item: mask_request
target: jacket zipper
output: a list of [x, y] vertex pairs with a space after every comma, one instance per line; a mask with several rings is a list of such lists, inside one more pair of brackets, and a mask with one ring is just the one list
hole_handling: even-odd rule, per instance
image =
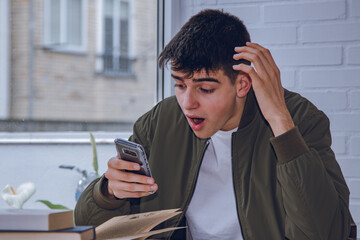
[[232, 174], [233, 184], [235, 199], [236, 203], [236, 207], [238, 219], [240, 225], [242, 237], [245, 240], [244, 234], [244, 230], [242, 225], [241, 222], [242, 222], [241, 219], [239, 212], [238, 200], [237, 197], [235, 183], [234, 178], [235, 174], [233, 165], [234, 161], [233, 150], [235, 146], [234, 138], [235, 134], [234, 132], [232, 135], [231, 153], [232, 169]]
[[[195, 180], [191, 186], [191, 189], [189, 197], [187, 198], [185, 203], [184, 208], [180, 216], [179, 220], [176, 224], [177, 227], [181, 220], [184, 216], [187, 210], [189, 204], [192, 198], [195, 188], [197, 182], [200, 169], [201, 165], [203, 161], [204, 155], [209, 145], [209, 140], [207, 140], [203, 151], [202, 153], [200, 162], [198, 166], [197, 167], [197, 171], [195, 176]], [[169, 239], [173, 236], [174, 232], [172, 232]]]

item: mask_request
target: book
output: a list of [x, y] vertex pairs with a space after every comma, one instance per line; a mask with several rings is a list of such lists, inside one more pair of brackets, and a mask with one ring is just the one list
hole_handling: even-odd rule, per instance
[[52, 231], [0, 231], [0, 239], [5, 240], [17, 240], [21, 239], [32, 240], [50, 240], [48, 239], [55, 240], [91, 240], [95, 239], [95, 228], [92, 226], [76, 226], [74, 227], [60, 230]]
[[163, 210], [122, 216], [114, 217], [95, 228], [96, 236], [96, 240], [107, 239], [127, 240], [136, 239], [145, 239], [150, 236], [161, 233], [169, 231], [173, 231], [185, 227], [175, 227], [156, 230], [151, 231], [154, 227], [167, 220], [181, 213], [178, 209], [169, 209], [167, 210]]
[[43, 209], [0, 209], [0, 230], [10, 230], [23, 231], [27, 230], [34, 231], [51, 231], [63, 229], [70, 228], [74, 226], [73, 215], [73, 210], [65, 210]]

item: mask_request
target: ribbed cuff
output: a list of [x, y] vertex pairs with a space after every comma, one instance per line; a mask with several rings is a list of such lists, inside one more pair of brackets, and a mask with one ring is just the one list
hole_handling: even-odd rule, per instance
[[99, 181], [94, 185], [93, 193], [93, 197], [96, 203], [101, 207], [105, 209], [115, 209], [121, 207], [124, 203], [125, 205], [126, 200], [118, 199], [120, 200], [115, 199], [111, 199], [107, 197], [103, 194], [103, 191], [106, 190], [108, 181], [105, 177], [104, 174]]
[[286, 163], [305, 153], [309, 151], [309, 149], [298, 128], [294, 126], [294, 128], [276, 137], [271, 138], [270, 140], [273, 147], [276, 153], [278, 159], [278, 163]]

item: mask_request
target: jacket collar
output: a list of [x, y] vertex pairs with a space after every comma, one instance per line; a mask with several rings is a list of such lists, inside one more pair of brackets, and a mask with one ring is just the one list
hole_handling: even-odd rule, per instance
[[247, 126], [254, 118], [256, 114], [259, 110], [259, 106], [258, 106], [257, 102], [253, 89], [251, 88], [248, 93], [244, 108], [243, 112], [238, 129], [239, 130]]

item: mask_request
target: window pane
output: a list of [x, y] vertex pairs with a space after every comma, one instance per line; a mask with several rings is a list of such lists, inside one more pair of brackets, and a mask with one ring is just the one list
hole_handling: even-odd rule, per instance
[[59, 44], [60, 42], [60, 9], [61, 3], [60, 5], [60, 0], [51, 0], [49, 1], [50, 11], [49, 17], [50, 27], [50, 40], [51, 44]]
[[113, 62], [114, 58], [113, 53], [113, 42], [114, 35], [113, 33], [114, 29], [113, 25], [114, 19], [114, 1], [112, 0], [106, 0], [105, 2], [104, 15], [104, 31], [103, 38], [104, 36], [103, 59], [103, 71], [106, 72], [110, 72], [113, 70], [114, 66]]
[[113, 0], [107, 0], [105, 1], [104, 14], [104, 44], [105, 52], [109, 53], [112, 51], [113, 45], [113, 4]]
[[82, 7], [81, 5], [82, 1], [80, 0], [68, 0], [67, 5], [67, 20], [66, 18], [67, 24], [67, 43], [71, 45], [76, 45], [80, 46], [81, 44], [81, 40], [82, 34], [81, 36], [82, 30], [81, 32], [82, 18]]
[[120, 51], [121, 55], [126, 56], [128, 56], [129, 52], [129, 47], [128, 43], [129, 37], [129, 6], [127, 5], [130, 5], [126, 2], [121, 1], [120, 8], [120, 28], [119, 32], [120, 36], [119, 35], [120, 43]]
[[[9, 99], [6, 103], [10, 109], [4, 119], [11, 120], [0, 124], [0, 131], [131, 131], [133, 122], [155, 104], [156, 63], [156, 48], [157, 4], [156, 0], [135, 0], [129, 1], [109, 0], [103, 1], [69, 0], [49, 0], [45, 6], [45, 0], [35, 0], [31, 1], [10, 1], [8, 12], [10, 17], [9, 26], [9, 35], [11, 39], [9, 43], [9, 78], [0, 80], [11, 83]], [[50, 30], [51, 40], [59, 42], [61, 34], [61, 24], [66, 31], [68, 39], [72, 44], [77, 44], [84, 39], [86, 48], [81, 52], [63, 48], [51, 48], [47, 45], [42, 48], [45, 43], [43, 38], [45, 29]], [[33, 19], [29, 18], [28, 10], [31, 6], [34, 10]], [[29, 28], [31, 21], [34, 27], [33, 31]], [[62, 20], [65, 16], [67, 21]], [[49, 11], [46, 15], [45, 10]]]

